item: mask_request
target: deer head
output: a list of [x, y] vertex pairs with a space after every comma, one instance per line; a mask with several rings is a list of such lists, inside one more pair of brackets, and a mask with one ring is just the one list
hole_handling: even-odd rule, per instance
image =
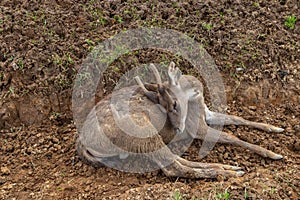
[[180, 81], [182, 77], [182, 73], [179, 68], [175, 67], [175, 63], [171, 62], [168, 68], [168, 82], [163, 84], [161, 78], [157, 69], [153, 64], [149, 65], [154, 74], [156, 79], [157, 84], [145, 84], [144, 86], [139, 77], [135, 77], [138, 84], [142, 89], [147, 97], [153, 102], [161, 105], [163, 109], [163, 112], [167, 113], [169, 119], [173, 127], [177, 133], [183, 132], [185, 128], [185, 123], [188, 112], [188, 101], [195, 99], [197, 99], [200, 94], [200, 92], [188, 86], [182, 87]]

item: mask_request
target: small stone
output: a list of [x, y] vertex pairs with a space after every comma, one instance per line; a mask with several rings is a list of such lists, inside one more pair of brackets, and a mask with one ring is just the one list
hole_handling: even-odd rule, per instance
[[89, 184], [85, 189], [84, 191], [87, 192], [91, 190], [91, 188]]
[[13, 184], [10, 184], [6, 185], [3, 187], [1, 188], [8, 190], [12, 189], [13, 188]]
[[15, 148], [11, 145], [9, 143], [6, 147], [6, 151], [8, 152], [12, 152], [14, 149]]
[[228, 152], [226, 152], [223, 157], [225, 158], [223, 159], [227, 159], [229, 156]]
[[295, 147], [293, 148], [297, 151], [300, 151], [300, 142], [296, 142], [293, 146]]
[[21, 166], [21, 168], [25, 169], [29, 167], [27, 163], [23, 163]]
[[59, 143], [59, 139], [55, 138], [52, 139], [53, 143]]
[[4, 175], [9, 175], [11, 173], [9, 168], [7, 167], [1, 167], [1, 173]]
[[256, 110], [257, 107], [255, 106], [249, 106], [249, 109], [252, 110]]
[[293, 129], [291, 127], [287, 127], [286, 130], [286, 132], [291, 133], [293, 132]]

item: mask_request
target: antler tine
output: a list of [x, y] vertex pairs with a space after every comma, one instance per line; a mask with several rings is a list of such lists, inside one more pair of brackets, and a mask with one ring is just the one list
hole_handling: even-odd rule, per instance
[[174, 70], [175, 67], [175, 64], [172, 60], [169, 65], [170, 68], [171, 66]]
[[155, 65], [154, 64], [150, 64], [150, 68], [154, 74], [156, 81], [158, 85], [162, 85], [162, 81], [158, 71]]
[[177, 67], [175, 67], [175, 63], [173, 62], [174, 61], [170, 62], [168, 69], [169, 83], [169, 84], [174, 86], [179, 84], [179, 80], [180, 80], [182, 74], [181, 70]]
[[182, 74], [181, 70], [177, 67], [176, 66], [175, 73], [175, 78], [178, 85], [180, 79], [182, 75]]
[[142, 82], [138, 76], [134, 77], [135, 80], [139, 86], [140, 87], [141, 87], [144, 92], [145, 92], [149, 91], [147, 90]]

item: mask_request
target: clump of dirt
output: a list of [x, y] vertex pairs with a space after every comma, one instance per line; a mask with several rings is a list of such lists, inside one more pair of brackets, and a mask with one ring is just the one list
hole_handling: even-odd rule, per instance
[[[300, 195], [299, 190], [300, 114], [300, 72], [300, 28], [299, 24], [300, 6], [297, 0], [267, 2], [260, 0], [254, 2], [223, 0], [198, 2], [194, 1], [182, 2], [98, 1], [59, 0], [55, 1], [14, 1], [2, 0], [0, 4], [0, 132], [1, 162], [0, 179], [1, 199], [173, 199], [178, 195], [186, 199], [198, 198], [211, 199], [233, 198], [246, 199], [297, 199]], [[250, 120], [268, 123], [285, 128], [285, 132], [278, 134], [271, 134], [245, 127], [228, 126], [225, 130], [244, 140], [267, 148], [283, 155], [283, 160], [274, 161], [260, 157], [239, 147], [216, 145], [215, 149], [201, 162], [215, 162], [241, 166], [247, 173], [241, 178], [206, 180], [169, 179], [159, 171], [146, 174], [129, 174], [106, 168], [97, 169], [80, 162], [75, 151], [76, 130], [72, 121], [72, 90], [73, 82], [82, 62], [96, 45], [121, 31], [141, 27], [159, 27], [177, 30], [193, 38], [203, 46], [216, 62], [225, 82], [228, 106], [227, 113], [241, 116]], [[201, 78], [200, 74], [182, 57], [158, 50], [143, 49], [127, 54], [113, 62], [103, 78], [96, 98], [96, 102], [112, 91], [119, 77], [128, 70], [146, 63], [167, 63], [173, 60], [185, 72]], [[184, 156], [190, 160], [200, 161], [198, 155], [201, 142], [196, 140]], [[288, 16], [295, 16], [297, 20], [293, 29], [286, 26]]]

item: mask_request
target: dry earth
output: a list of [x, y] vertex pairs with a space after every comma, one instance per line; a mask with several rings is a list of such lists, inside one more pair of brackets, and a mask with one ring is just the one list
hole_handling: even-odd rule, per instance
[[[300, 195], [300, 59], [300, 3], [296, 0], [247, 1], [241, 0], [199, 1], [171, 1], [167, 3], [156, 1], [117, 1], [37, 0], [0, 0], [0, 7], [0, 129], [0, 158], [1, 162], [0, 181], [0, 199], [205, 199], [299, 199]], [[242, 177], [225, 180], [221, 177], [213, 180], [206, 179], [192, 180], [180, 178], [176, 179], [167, 178], [161, 171], [144, 174], [130, 174], [106, 168], [94, 168], [85, 164], [78, 159], [75, 150], [76, 131], [72, 119], [71, 102], [73, 81], [82, 61], [97, 44], [122, 31], [139, 27], [157, 27], [174, 29], [184, 33], [201, 43], [216, 62], [223, 76], [226, 87], [228, 106], [228, 112], [251, 120], [269, 123], [286, 129], [281, 134], [270, 134], [245, 127], [228, 126], [225, 130], [244, 140], [267, 148], [283, 155], [283, 160], [275, 161], [264, 158], [238, 147], [226, 145], [218, 145], [202, 162], [215, 162], [241, 166], [247, 173]], [[133, 52], [118, 59], [111, 65], [99, 88], [98, 99], [111, 92], [117, 80], [124, 72], [143, 63], [167, 63], [172, 60], [178, 64], [184, 72], [200, 77], [191, 67], [189, 63], [180, 57], [156, 50], [142, 50]], [[197, 152], [202, 142], [196, 141], [184, 156], [190, 160], [199, 161]], [[287, 27], [286, 20], [288, 16], [295, 16], [298, 20], [293, 28]]]

